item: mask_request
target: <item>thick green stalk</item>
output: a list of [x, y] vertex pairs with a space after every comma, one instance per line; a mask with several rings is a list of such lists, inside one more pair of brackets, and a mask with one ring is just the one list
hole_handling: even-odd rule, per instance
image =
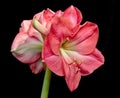
[[48, 98], [49, 90], [50, 86], [51, 74], [52, 73], [48, 68], [46, 65], [46, 69], [44, 79], [42, 88], [41, 97], [39, 98]]

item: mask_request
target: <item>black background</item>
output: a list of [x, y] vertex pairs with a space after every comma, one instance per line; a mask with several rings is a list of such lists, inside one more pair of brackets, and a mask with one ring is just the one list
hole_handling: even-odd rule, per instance
[[1, 66], [0, 70], [1, 74], [0, 85], [2, 97], [0, 97], [1, 98], [39, 98], [41, 92], [43, 79], [44, 77], [44, 71], [36, 75], [32, 74], [30, 68], [29, 70], [29, 65], [26, 65], [20, 62], [15, 58], [14, 58], [10, 52], [11, 45], [14, 38], [18, 32], [20, 25], [22, 21], [28, 19], [32, 19], [33, 15], [43, 10], [44, 9], [49, 8], [54, 11], [60, 10], [64, 11], [65, 9], [71, 5], [73, 5], [80, 9], [83, 15], [83, 21], [81, 22], [89, 21], [93, 22], [97, 24], [98, 24], [100, 33], [99, 34], [99, 38], [98, 42], [97, 47], [103, 54], [105, 57], [105, 64], [98, 69], [93, 73], [90, 75], [86, 77], [82, 77], [79, 86], [74, 92], [70, 92], [67, 86], [63, 77], [56, 76], [55, 74], [52, 74], [52, 78], [50, 88], [49, 94], [49, 98], [88, 98], [86, 97], [93, 98], [113, 96], [116, 98], [116, 88], [115, 75], [113, 75], [114, 68], [115, 66], [112, 61], [113, 61], [113, 44], [114, 46], [113, 39], [115, 38], [116, 32], [112, 32], [115, 31], [115, 22], [116, 2], [115, 0], [61, 0], [19, 0], [13, 1], [9, 0], [11, 1], [2, 1], [0, 4], [0, 66]]

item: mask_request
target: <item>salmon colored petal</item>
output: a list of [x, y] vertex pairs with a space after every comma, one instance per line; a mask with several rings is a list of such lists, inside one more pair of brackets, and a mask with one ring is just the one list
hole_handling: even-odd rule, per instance
[[63, 25], [61, 24], [63, 23], [57, 22], [56, 24], [54, 23], [51, 27], [50, 33], [48, 34], [49, 38], [48, 41], [49, 39], [49, 43], [52, 50], [56, 55], [59, 55], [59, 52], [61, 44], [64, 38], [68, 36], [69, 37], [72, 33], [70, 30]]
[[47, 39], [49, 39], [47, 35], [44, 42], [42, 53], [42, 56], [43, 60], [46, 58], [51, 56], [54, 55], [51, 49], [49, 44], [49, 40]]
[[49, 41], [50, 47], [53, 47], [51, 49], [54, 54], [59, 55], [60, 43], [60, 42], [55, 35], [51, 34], [49, 34], [49, 39], [50, 43]]
[[80, 11], [81, 10], [79, 10], [75, 7], [73, 6], [71, 6], [67, 8], [64, 12], [63, 16], [61, 18], [62, 22], [69, 28], [71, 29], [75, 27], [76, 25], [81, 23], [82, 19], [82, 15]]
[[32, 71], [32, 73], [37, 74], [42, 71], [44, 67], [43, 68], [43, 64], [41, 60], [38, 60], [37, 62], [30, 64], [30, 68]]
[[64, 75], [63, 71], [64, 73], [63, 68], [63, 64], [61, 59], [60, 56], [53, 55], [49, 57], [44, 59], [45, 62], [50, 70], [56, 74], [56, 75], [63, 76]]
[[[71, 92], [74, 91], [75, 89], [77, 89], [78, 86], [79, 86], [80, 80], [81, 79], [81, 75], [80, 72], [78, 72], [76, 73], [74, 72], [74, 69], [70, 69], [71, 70], [68, 77], [65, 77], [66, 82]], [[74, 74], [75, 73], [75, 74]]]
[[[52, 17], [52, 19], [49, 19], [51, 20], [47, 22], [46, 28], [47, 28], [51, 28], [51, 26], [56, 20], [56, 18], [61, 17], [63, 13], [61, 10], [58, 10]], [[51, 29], [49, 29], [49, 30], [50, 30]]]
[[71, 92], [75, 90], [78, 86], [80, 82], [81, 76], [81, 74], [78, 68], [79, 67], [76, 67], [74, 63], [70, 65], [67, 65], [67, 62], [66, 64], [64, 60], [64, 67], [65, 75], [65, 79], [69, 89], [70, 89]]
[[40, 58], [41, 47], [41, 43], [37, 40], [28, 36], [26, 33], [18, 33], [15, 38], [12, 44], [11, 49], [12, 54], [19, 60], [24, 63], [30, 63], [34, 62], [38, 59]]
[[98, 28], [96, 24], [90, 22], [86, 22], [80, 29], [79, 31], [73, 39], [74, 40], [69, 41], [71, 42], [66, 43], [66, 45], [65, 45], [67, 49], [73, 50], [79, 52], [81, 54], [88, 54], [92, 52], [92, 50], [93, 52], [95, 48], [98, 40], [98, 32], [99, 34]]
[[54, 55], [54, 54], [49, 46], [49, 40], [47, 40], [48, 35], [45, 40], [43, 49], [42, 54], [43, 59], [50, 70], [60, 76], [61, 76], [65, 75], [63, 73], [63, 65], [60, 57], [56, 55]]
[[[42, 24], [44, 24], [46, 26], [47, 25], [47, 22], [51, 21], [52, 18], [53, 18], [53, 16], [55, 14], [55, 12], [53, 12], [52, 10], [48, 9], [44, 11], [43, 16], [44, 19], [43, 20]], [[45, 22], [46, 21], [46, 22]], [[45, 24], [46, 23], [46, 24]]]
[[98, 49], [94, 49], [96, 50], [91, 54], [87, 56], [84, 56], [85, 60], [83, 62], [80, 66], [80, 69], [82, 70], [80, 70], [82, 75], [84, 76], [85, 75], [89, 75], [90, 74], [98, 68], [104, 64], [104, 58], [100, 51]]
[[72, 32], [69, 28], [68, 29], [64, 23], [63, 25], [63, 22], [59, 19], [61, 18], [55, 18], [55, 19], [52, 25], [51, 26], [50, 33], [52, 33], [57, 37], [59, 38], [57, 39], [63, 40], [63, 38], [71, 36]]

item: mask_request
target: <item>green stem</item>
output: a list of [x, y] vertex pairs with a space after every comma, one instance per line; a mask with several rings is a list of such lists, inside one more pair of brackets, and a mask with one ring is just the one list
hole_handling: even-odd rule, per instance
[[46, 65], [46, 69], [43, 83], [41, 95], [41, 98], [48, 98], [49, 90], [51, 77], [51, 72]]

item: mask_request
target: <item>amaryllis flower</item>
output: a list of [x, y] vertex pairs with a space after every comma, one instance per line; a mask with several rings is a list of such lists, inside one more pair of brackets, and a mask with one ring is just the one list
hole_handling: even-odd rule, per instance
[[56, 16], [59, 17], [62, 13], [61, 11], [57, 11], [56, 13], [49, 9], [45, 10], [43, 10], [43, 11], [34, 15], [33, 20], [24, 20], [21, 24], [21, 26], [19, 32], [16, 36], [12, 44], [11, 49], [12, 54], [20, 61], [27, 64], [30, 64], [30, 69], [31, 67], [32, 72], [36, 74], [40, 72], [43, 68], [42, 60], [41, 55], [42, 48], [44, 40], [44, 35], [45, 35], [49, 32], [51, 25], [52, 22]]
[[20, 61], [27, 64], [30, 64], [30, 68], [31, 68], [33, 73], [38, 73], [43, 67], [41, 61], [38, 60], [41, 60], [41, 54], [43, 43], [43, 39], [40, 33], [33, 28], [31, 22], [33, 21], [31, 20], [24, 20], [21, 25], [21, 27], [18, 34], [16, 36], [12, 44], [11, 49], [12, 54]]
[[85, 76], [90, 74], [95, 70], [101, 66], [104, 62], [104, 58], [102, 54], [96, 47], [97, 42], [98, 40], [99, 32], [97, 24], [87, 21], [83, 24], [80, 25], [80, 24], [82, 20], [82, 15], [80, 11], [75, 7], [74, 6], [70, 6], [70, 7], [66, 9], [60, 17], [56, 18], [52, 24], [49, 32], [46, 36], [43, 48], [42, 56], [46, 64], [51, 71], [60, 76], [64, 76], [67, 84], [70, 90], [70, 91], [74, 91], [78, 86], [81, 78], [81, 76]]

